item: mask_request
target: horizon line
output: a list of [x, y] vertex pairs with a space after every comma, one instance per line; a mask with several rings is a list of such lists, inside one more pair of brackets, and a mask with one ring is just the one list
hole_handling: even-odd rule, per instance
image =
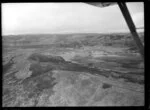
[[[122, 33], [132, 33], [129, 31], [120, 32], [122, 31], [118, 32], [100, 32], [102, 33], [94, 32], [88, 32], [90, 33], [84, 32], [77, 32], [79, 33], [75, 32], [69, 32], [55, 33], [27, 33], [13, 34], [2, 34], [2, 36], [7, 36], [12, 35], [16, 36], [14, 35], [42, 35], [55, 34], [108, 34], [119, 33], [117, 34]], [[138, 32], [137, 30], [137, 33], [142, 33], [140, 32], [144, 33], [144, 31], [140, 31]]]

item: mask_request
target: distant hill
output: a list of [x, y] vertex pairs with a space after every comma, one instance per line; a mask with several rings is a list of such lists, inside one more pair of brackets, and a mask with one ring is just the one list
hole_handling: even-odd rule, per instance
[[[20, 35], [11, 35], [3, 36], [2, 41], [3, 39], [3, 46], [6, 47], [11, 47], [9, 46], [17, 47], [38, 48], [45, 47], [49, 47], [53, 46], [66, 48], [79, 48], [85, 46], [95, 46], [99, 45], [121, 47], [128, 46], [133, 48], [135, 45], [135, 44], [130, 33], [113, 33], [109, 34], [85, 33], [81, 33], [77, 34], [46, 34]], [[144, 44], [144, 33], [140, 32], [142, 33], [139, 33], [140, 38]]]

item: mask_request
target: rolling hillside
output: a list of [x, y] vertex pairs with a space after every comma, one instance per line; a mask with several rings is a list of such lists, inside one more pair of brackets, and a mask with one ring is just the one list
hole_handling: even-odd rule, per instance
[[[33, 35], [17, 35], [3, 36], [3, 104], [4, 107], [18, 107], [29, 106], [38, 107], [45, 106], [43, 107], [54, 106], [140, 106], [144, 105], [144, 63], [130, 34], [125, 33], [113, 34], [93, 34], [89, 33], [87, 34], [65, 34]], [[144, 44], [144, 33], [139, 33], [141, 39]]]

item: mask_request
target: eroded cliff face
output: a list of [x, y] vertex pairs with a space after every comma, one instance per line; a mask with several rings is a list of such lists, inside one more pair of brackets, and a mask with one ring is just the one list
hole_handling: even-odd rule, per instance
[[128, 76], [120, 73], [116, 73], [102, 70], [96, 67], [85, 66], [75, 63], [69, 61], [65, 61], [62, 57], [54, 55], [45, 55], [41, 53], [32, 53], [34, 52], [28, 53], [24, 52], [23, 54], [14, 56], [9, 56], [9, 58], [5, 58], [3, 64], [3, 106], [135, 106], [144, 105], [144, 87], [143, 83], [138, 83], [144, 79], [137, 79], [133, 77], [132, 79], [128, 80]]

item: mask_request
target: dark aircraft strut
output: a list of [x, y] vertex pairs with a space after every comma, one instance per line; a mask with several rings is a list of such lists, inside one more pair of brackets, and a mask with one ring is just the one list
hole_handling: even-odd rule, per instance
[[118, 4], [121, 11], [124, 17], [129, 28], [134, 40], [135, 41], [141, 55], [142, 55], [142, 56], [144, 60], [144, 47], [137, 33], [136, 28], [130, 14], [127, 7], [125, 3], [119, 2]]

